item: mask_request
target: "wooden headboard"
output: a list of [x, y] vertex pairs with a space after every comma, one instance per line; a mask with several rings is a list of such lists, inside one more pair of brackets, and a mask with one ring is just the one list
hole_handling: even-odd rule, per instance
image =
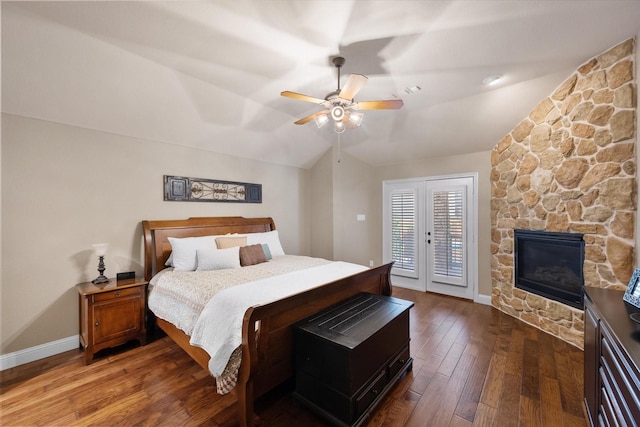
[[272, 218], [268, 217], [260, 218], [248, 218], [236, 216], [238, 217], [197, 217], [181, 220], [142, 220], [144, 243], [144, 272], [145, 280], [150, 280], [158, 271], [162, 269], [171, 252], [171, 246], [168, 240], [169, 237], [183, 238], [188, 237], [197, 237], [211, 235], [223, 235], [229, 233], [247, 233], [266, 232], [275, 230], [275, 224]]

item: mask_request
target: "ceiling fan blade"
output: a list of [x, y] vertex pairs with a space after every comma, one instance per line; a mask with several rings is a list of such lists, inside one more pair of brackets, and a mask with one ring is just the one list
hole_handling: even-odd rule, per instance
[[324, 110], [324, 111], [317, 112], [300, 119], [294, 123], [297, 125], [300, 125], [305, 124], [312, 120], [313, 120], [317, 117], [324, 115], [326, 115], [330, 112], [328, 110]]
[[301, 94], [294, 92], [288, 91], [285, 91], [281, 92], [281, 96], [283, 96], [291, 98], [314, 103], [319, 104], [326, 102], [326, 100], [309, 96], [307, 95]]
[[339, 98], [350, 101], [352, 101], [354, 97], [357, 93], [366, 83], [368, 79], [366, 76], [359, 74], [351, 74], [348, 79], [344, 86], [344, 88], [340, 90]]
[[397, 99], [399, 100], [391, 100], [369, 101], [362, 101], [355, 104], [355, 109], [360, 110], [369, 110], [392, 109], [398, 109], [402, 108], [403, 104], [403, 100]]

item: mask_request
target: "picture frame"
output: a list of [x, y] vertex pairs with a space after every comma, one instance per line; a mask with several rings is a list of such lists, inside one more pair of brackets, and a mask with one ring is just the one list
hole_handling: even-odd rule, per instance
[[640, 308], [640, 268], [636, 268], [631, 278], [624, 295], [623, 300], [637, 308]]
[[260, 184], [199, 178], [163, 175], [164, 201], [210, 202], [245, 203], [262, 203], [262, 185]]

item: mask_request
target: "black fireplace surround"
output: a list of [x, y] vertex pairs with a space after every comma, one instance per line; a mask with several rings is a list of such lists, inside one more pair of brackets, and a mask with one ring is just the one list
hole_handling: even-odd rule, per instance
[[579, 309], [583, 309], [583, 294], [584, 280], [583, 275], [584, 245], [583, 234], [575, 233], [565, 233], [514, 229], [514, 238], [515, 287], [542, 296]]

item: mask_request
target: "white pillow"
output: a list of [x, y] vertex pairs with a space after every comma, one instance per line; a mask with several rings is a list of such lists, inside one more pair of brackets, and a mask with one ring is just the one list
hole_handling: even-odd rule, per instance
[[173, 252], [171, 252], [169, 256], [164, 265], [167, 267], [173, 267]]
[[172, 252], [171, 256], [174, 268], [178, 271], [194, 271], [196, 268], [196, 250], [199, 249], [216, 248], [215, 238], [218, 236], [205, 236], [201, 237], [176, 238], [170, 237], [168, 239], [172, 248]]
[[221, 249], [212, 248], [204, 249], [197, 249], [196, 253], [197, 259], [197, 266], [196, 271], [202, 271], [226, 269], [237, 268], [241, 267], [239, 255], [240, 246], [230, 247], [231, 248]]
[[246, 234], [247, 238], [247, 245], [260, 244], [268, 244], [271, 255], [276, 256], [285, 255], [284, 251], [282, 247], [279, 239], [278, 230], [274, 230], [269, 232], [255, 233], [250, 233]]

